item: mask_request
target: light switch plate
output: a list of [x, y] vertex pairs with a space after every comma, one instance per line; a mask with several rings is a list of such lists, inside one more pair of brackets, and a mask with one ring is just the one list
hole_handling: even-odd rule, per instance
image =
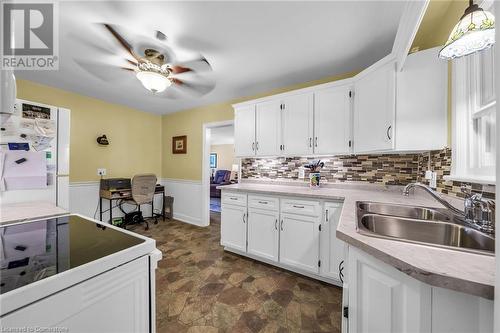
[[104, 168], [98, 168], [97, 171], [97, 175], [100, 176], [105, 176], [106, 174], [106, 169]]

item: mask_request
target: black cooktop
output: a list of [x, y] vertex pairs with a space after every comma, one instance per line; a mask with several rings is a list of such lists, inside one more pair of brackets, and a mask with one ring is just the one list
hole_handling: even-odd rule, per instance
[[45, 278], [93, 261], [139, 244], [145, 240], [80, 217], [71, 215], [19, 224], [0, 226], [0, 294], [19, 288]]

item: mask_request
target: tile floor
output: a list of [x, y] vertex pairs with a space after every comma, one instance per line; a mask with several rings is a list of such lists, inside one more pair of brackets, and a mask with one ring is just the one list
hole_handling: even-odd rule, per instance
[[220, 214], [213, 214], [211, 226], [204, 228], [194, 226], [176, 221], [162, 221], [157, 225], [150, 224], [152, 229], [146, 231], [141, 227], [136, 227], [135, 231], [156, 239], [158, 248], [164, 253], [156, 274], [157, 333], [207, 332], [340, 332], [342, 292], [340, 288], [323, 283], [246, 258], [223, 251], [220, 245]]

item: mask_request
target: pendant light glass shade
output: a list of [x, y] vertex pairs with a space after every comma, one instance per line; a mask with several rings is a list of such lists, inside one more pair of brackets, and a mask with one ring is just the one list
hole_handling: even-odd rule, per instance
[[489, 12], [482, 9], [471, 0], [469, 6], [460, 20], [452, 31], [445, 45], [439, 54], [440, 58], [448, 60], [468, 55], [491, 47], [495, 42], [495, 16]]
[[155, 72], [145, 71], [140, 71], [136, 73], [136, 77], [140, 80], [144, 87], [154, 93], [158, 93], [163, 91], [171, 85], [171, 81], [165, 76]]

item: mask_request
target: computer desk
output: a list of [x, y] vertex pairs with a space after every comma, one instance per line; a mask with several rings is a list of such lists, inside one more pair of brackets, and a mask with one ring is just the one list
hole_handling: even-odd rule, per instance
[[[118, 190], [112, 189], [110, 190], [100, 190], [99, 199], [100, 221], [103, 222], [103, 199], [107, 199], [109, 202], [109, 218], [110, 224], [112, 221], [112, 204], [114, 200], [132, 200], [131, 189], [120, 189]], [[154, 195], [162, 194], [162, 208], [160, 216], [165, 220], [165, 186], [157, 184], [155, 190], [153, 197], [152, 206], [152, 217], [154, 217]]]

